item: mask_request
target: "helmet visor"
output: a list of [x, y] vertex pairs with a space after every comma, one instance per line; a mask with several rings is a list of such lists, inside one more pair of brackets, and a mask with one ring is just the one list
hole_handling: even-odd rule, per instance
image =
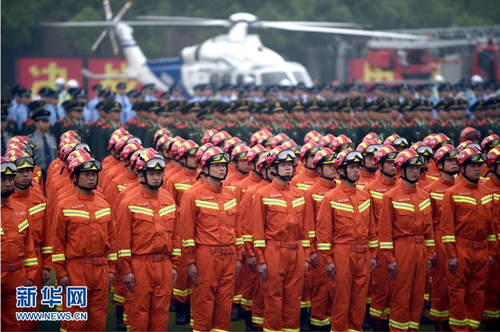
[[354, 144], [353, 142], [349, 142], [347, 143], [341, 144], [338, 149], [342, 150], [349, 149], [354, 149]]
[[474, 163], [486, 163], [487, 159], [486, 155], [482, 153], [480, 153], [473, 156], [469, 159], [469, 162]]
[[0, 167], [1, 169], [1, 174], [4, 175], [15, 175], [17, 171], [17, 169], [15, 163], [8, 161], [10, 162], [5, 162], [1, 163]]
[[405, 148], [409, 146], [409, 144], [405, 137], [400, 137], [398, 138], [397, 138], [393, 141], [392, 146], [404, 147]]
[[16, 160], [15, 159], [15, 164], [17, 168], [17, 169], [26, 168], [33, 168], [35, 165], [34, 161], [32, 157], [23, 157]]
[[211, 164], [220, 163], [228, 163], [230, 162], [230, 158], [228, 154], [226, 153], [221, 153], [217, 154], [212, 157], [211, 156], [210, 162]]
[[381, 145], [380, 145], [373, 144], [366, 147], [363, 153], [363, 155], [367, 155], [374, 154], [381, 148]]
[[388, 161], [395, 161], [395, 160], [397, 156], [398, 152], [391, 152], [387, 154], [384, 159]]
[[414, 166], [423, 166], [425, 163], [425, 161], [423, 157], [422, 156], [419, 156], [412, 158], [407, 161], [407, 165]]
[[294, 162], [296, 158], [296, 154], [291, 150], [285, 150], [278, 153], [278, 154], [275, 160], [276, 160], [277, 163], [282, 162], [291, 161], [289, 162]]
[[91, 160], [93, 161], [89, 161], [82, 164], [80, 168], [83, 171], [98, 171], [98, 172], [102, 170], [102, 167], [100, 162], [96, 160]]
[[417, 148], [416, 151], [420, 156], [433, 156], [433, 151], [431, 147], [427, 146], [421, 146]]
[[364, 159], [361, 153], [357, 151], [352, 151], [347, 154], [344, 159], [344, 163], [362, 163], [363, 159]]
[[455, 149], [453, 150], [451, 150], [445, 154], [445, 159], [457, 159], [459, 155], [459, 151]]
[[325, 164], [331, 164], [335, 163], [336, 155], [334, 154], [328, 154], [330, 155], [326, 155], [320, 162], [320, 163]]
[[163, 158], [152, 158], [146, 162], [144, 168], [148, 170], [161, 170], [165, 169], [166, 166], [165, 161]]

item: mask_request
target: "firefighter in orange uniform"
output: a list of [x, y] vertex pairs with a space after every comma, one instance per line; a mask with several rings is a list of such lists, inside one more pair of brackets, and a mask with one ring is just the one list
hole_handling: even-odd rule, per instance
[[378, 244], [373, 214], [369, 194], [360, 189], [356, 188], [355, 184], [359, 179], [359, 173], [363, 158], [360, 152], [346, 149], [337, 156], [335, 162], [335, 167], [341, 180], [341, 185], [337, 187], [326, 195], [321, 203], [317, 218], [317, 225], [316, 229], [318, 253], [323, 256], [324, 266], [332, 282], [330, 286], [331, 295], [334, 300], [331, 313], [331, 331], [337, 331], [357, 330], [361, 331], [366, 308], [366, 300], [368, 292], [370, 273], [376, 266], [376, 257]]
[[493, 220], [493, 194], [491, 189], [479, 183], [483, 164], [487, 161], [486, 156], [474, 147], [469, 147], [461, 151], [458, 157], [458, 164], [462, 178], [456, 185], [447, 190], [443, 198], [441, 223], [442, 237], [446, 252], [449, 305], [449, 323], [452, 330], [457, 331], [478, 330], [482, 316], [485, 299], [485, 291], [488, 272], [488, 265], [493, 263], [493, 254], [497, 245]]
[[128, 290], [125, 309], [128, 316], [128, 322], [131, 331], [163, 331], [168, 327], [169, 308], [173, 285], [177, 274], [178, 259], [181, 254], [180, 227], [176, 205], [171, 195], [162, 188], [163, 174], [165, 163], [163, 158], [154, 149], [150, 148], [141, 152], [135, 164], [135, 170], [140, 189], [129, 193], [121, 202], [118, 214], [121, 219], [117, 226], [118, 251], [119, 263], [124, 274], [123, 281]]
[[[37, 267], [37, 273], [32, 285], [37, 287], [38, 294], [40, 294], [41, 286], [47, 282], [50, 278], [50, 271], [52, 268], [51, 255], [52, 257], [52, 230], [50, 224], [50, 219], [46, 214], [46, 209], [47, 201], [45, 197], [31, 188], [32, 178], [32, 174], [34, 167], [34, 161], [31, 157], [27, 157], [22, 151], [18, 150], [16, 154], [10, 160], [16, 164], [17, 172], [14, 180], [15, 192], [12, 196], [12, 200], [17, 201], [26, 206], [32, 219], [30, 226], [36, 255], [39, 263]], [[23, 321], [21, 324], [23, 330], [31, 331], [38, 330], [38, 322], [34, 321]], [[28, 308], [27, 311], [37, 312], [41, 309], [38, 300], [35, 308]]]
[[256, 168], [256, 164], [261, 154], [265, 151], [267, 151], [262, 145], [258, 144], [246, 151], [245, 163], [249, 166], [251, 171], [250, 175], [236, 184], [235, 188], [235, 192], [236, 198], [239, 204], [247, 190], [254, 186], [258, 184], [262, 181], [262, 177]]
[[[173, 197], [178, 207], [182, 208], [182, 200], [186, 191], [196, 183], [197, 174], [196, 159], [196, 153], [199, 147], [194, 141], [190, 140], [181, 143], [177, 152], [177, 161], [183, 166], [182, 171], [174, 174], [169, 179], [167, 183], [167, 190]], [[173, 292], [175, 303], [176, 316], [175, 325], [184, 325], [188, 323], [190, 318], [190, 305], [189, 300], [190, 290], [188, 286], [187, 263], [186, 255], [184, 253], [180, 258], [177, 278], [174, 284]]]
[[424, 189], [432, 183], [438, 179], [427, 175], [429, 162], [433, 159], [433, 151], [431, 147], [426, 145], [421, 142], [417, 142], [410, 147], [417, 152], [417, 154], [423, 158], [425, 164], [421, 168], [419, 178], [417, 185], [420, 188]]
[[446, 255], [444, 246], [441, 239], [442, 235], [441, 220], [441, 208], [445, 192], [450, 188], [455, 185], [455, 175], [459, 172], [457, 163], [457, 159], [459, 152], [451, 145], [445, 145], [436, 151], [434, 158], [434, 162], [441, 174], [438, 181], [435, 181], [425, 188], [430, 196], [433, 218], [433, 225], [435, 236], [435, 249], [437, 257], [436, 263], [431, 273], [432, 279], [431, 305], [430, 314], [431, 319], [435, 322], [436, 331], [445, 331], [449, 330], [447, 323], [449, 314], [448, 307], [448, 291], [446, 279]]
[[[372, 271], [372, 275], [370, 289], [370, 309], [369, 313], [373, 320], [371, 325], [374, 331], [387, 331], [389, 328], [388, 323], [391, 277], [387, 268], [387, 261], [380, 249], [377, 254], [377, 267]], [[380, 225], [380, 213], [383, 196], [397, 185], [396, 178], [397, 171], [394, 168], [394, 162], [398, 153], [395, 148], [389, 145], [381, 148], [375, 153], [374, 162], [380, 172], [380, 176], [365, 186], [364, 190], [370, 194], [376, 228], [378, 237]]]
[[494, 259], [493, 264], [489, 266], [486, 288], [486, 294], [485, 303], [483, 311], [483, 318], [486, 322], [486, 329], [490, 331], [500, 330], [499, 322], [500, 314], [499, 293], [500, 295], [500, 166], [500, 147], [497, 146], [491, 149], [487, 155], [487, 162], [490, 178], [484, 185], [493, 191], [493, 219], [495, 222], [494, 228], [496, 229], [497, 237], [497, 246], [492, 255]]
[[418, 331], [424, 302], [426, 272], [431, 269], [434, 251], [431, 205], [428, 193], [416, 186], [420, 172], [420, 168], [426, 162], [413, 149], [405, 149], [398, 154], [395, 161], [395, 168], [401, 175], [402, 181], [394, 188], [383, 195], [380, 216], [379, 235], [380, 249], [388, 261], [388, 269], [391, 275], [391, 298], [389, 320], [390, 331], [408, 330], [413, 331]]
[[15, 164], [3, 157], [0, 158], [1, 178], [1, 225], [0, 229], [1, 245], [1, 304], [2, 308], [1, 313], [1, 326], [3, 331], [21, 331], [21, 326], [20, 322], [16, 320], [15, 312], [20, 311], [16, 307], [16, 287], [33, 286], [33, 282], [37, 273], [37, 267], [38, 263], [33, 243], [33, 236], [29, 226], [32, 219], [25, 205], [11, 199], [10, 197], [15, 191], [14, 184], [14, 180], [17, 170]]
[[301, 297], [304, 276], [308, 268], [310, 240], [305, 215], [305, 202], [302, 192], [290, 184], [296, 162], [296, 155], [290, 150], [282, 150], [275, 148], [267, 154], [268, 159], [267, 164], [274, 178], [271, 184], [262, 188], [255, 194], [253, 203], [254, 223], [254, 248], [257, 259], [259, 273], [263, 281], [264, 301], [265, 299], [264, 326], [265, 330], [299, 329], [300, 321]]
[[251, 275], [250, 280], [245, 280], [242, 295], [242, 306], [245, 311], [246, 330], [262, 329], [263, 325], [264, 307], [264, 297], [262, 291], [262, 280], [256, 268], [257, 263], [253, 245], [254, 231], [254, 222], [253, 213], [249, 213], [252, 209], [255, 193], [272, 182], [272, 178], [267, 167], [267, 151], [262, 145], [255, 145], [248, 154], [252, 154], [252, 150], [257, 147], [260, 152], [253, 158], [257, 159], [255, 163], [255, 171], [263, 180], [247, 190], [239, 202], [239, 215], [241, 220], [241, 224], [245, 250], [246, 262]]
[[322, 255], [318, 256], [316, 248], [316, 218], [322, 201], [325, 195], [336, 187], [335, 178], [337, 174], [334, 165], [336, 155], [330, 148], [325, 148], [314, 155], [313, 165], [321, 179], [307, 190], [304, 196], [306, 208], [306, 216], [309, 227], [309, 237], [311, 242], [310, 253], [311, 265], [310, 270], [312, 283], [311, 300], [311, 314], [310, 323], [319, 329], [325, 330], [329, 330], [331, 322], [330, 318], [332, 301], [329, 290], [329, 276], [324, 268], [325, 262]]
[[377, 140], [366, 140], [358, 145], [356, 150], [362, 154], [363, 158], [363, 163], [361, 167], [360, 176], [359, 180], [356, 184], [358, 189], [362, 189], [371, 182], [375, 180], [378, 176], [377, 172], [378, 168], [374, 162], [374, 158], [376, 151], [382, 147]]
[[59, 201], [54, 211], [53, 226], [54, 238], [52, 258], [59, 284], [64, 288], [68, 286], [86, 286], [88, 303], [86, 308], [75, 307], [65, 308], [68, 312], [84, 311], [88, 312], [88, 321], [69, 321], [64, 323], [66, 331], [104, 330], [106, 322], [109, 289], [114, 279], [116, 256], [114, 223], [111, 217], [110, 206], [105, 200], [97, 196], [92, 192], [97, 188], [98, 180], [98, 174], [101, 169], [101, 164], [89, 155], [83, 155], [72, 160], [68, 166], [69, 174], [76, 188], [76, 192]]
[[231, 150], [231, 163], [235, 169], [234, 173], [228, 176], [224, 183], [225, 186], [234, 191], [238, 182], [242, 181], [248, 177], [251, 170], [250, 165], [246, 163], [246, 154], [250, 149], [244, 144], [239, 144]]
[[183, 245], [187, 258], [189, 279], [194, 286], [193, 299], [194, 303], [193, 307], [194, 331], [229, 330], [231, 311], [235, 281], [241, 267], [243, 239], [240, 234], [240, 228], [239, 221], [236, 217], [238, 210], [234, 192], [221, 184], [227, 176], [227, 168], [230, 161], [229, 156], [216, 146], [206, 150], [200, 161], [202, 171], [206, 176], [206, 181], [185, 196], [182, 204], [181, 219], [185, 224], [183, 238]]

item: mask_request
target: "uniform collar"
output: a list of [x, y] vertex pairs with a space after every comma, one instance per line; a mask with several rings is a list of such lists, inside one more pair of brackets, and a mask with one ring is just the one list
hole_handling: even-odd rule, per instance
[[159, 191], [160, 189], [157, 191], [153, 193], [148, 192], [141, 187], [142, 196], [145, 198], [158, 198], [159, 196]]
[[335, 180], [334, 180], [330, 182], [322, 178], [320, 180], [322, 185], [327, 188], [332, 189], [336, 187], [336, 185]]
[[275, 180], [272, 181], [272, 186], [277, 189], [280, 190], [290, 190], [290, 184], [281, 185]]
[[[470, 183], [464, 178], [462, 181], [462, 185], [467, 188], [472, 189], [477, 189], [479, 187], [479, 183], [477, 184]], [[480, 179], [479, 181], [481, 181]]]
[[310, 177], [317, 177], [319, 176], [316, 170], [311, 170], [307, 168], [304, 165], [304, 172]]
[[403, 190], [404, 193], [408, 194], [415, 193], [417, 192], [417, 188], [416, 186], [413, 188], [409, 188], [404, 185], [403, 181], [401, 181], [400, 185]]
[[188, 169], [185, 167], [184, 166], [182, 171], [184, 175], [192, 177], [193, 176], [197, 174], [197, 170], [195, 170], [197, 169], [193, 170]]
[[79, 200], [90, 201], [94, 201], [95, 197], [94, 192], [93, 194], [93, 191], [91, 195], [86, 195], [80, 194], [76, 189], [76, 196]]
[[345, 185], [341, 182], [340, 186], [345, 193], [350, 194], [354, 194], [357, 190], [356, 186], [355, 186], [352, 188], [349, 187]]
[[397, 181], [395, 180], [387, 180], [381, 175], [380, 177], [382, 184], [387, 185], [389, 186], [394, 184]]
[[251, 174], [250, 177], [253, 182], [260, 183], [262, 180], [262, 178], [258, 176], [256, 176], [251, 170]]
[[496, 180], [492, 175], [490, 178], [490, 179], [496, 186], [500, 187], [500, 180]]
[[362, 173], [364, 178], [372, 178], [376, 177], [377, 173], [376, 171], [374, 172], [365, 171], [362, 169], [361, 168], [361, 173]]
[[448, 181], [444, 179], [440, 176], [439, 178], [439, 182], [448, 186], [452, 186], [455, 185], [455, 181], [454, 180], [452, 181]]
[[27, 190], [23, 192], [21, 192], [15, 191], [13, 195], [12, 196], [16, 198], [25, 198], [30, 196], [30, 189]]
[[221, 193], [222, 191], [222, 186], [218, 187], [215, 187], [209, 184], [208, 181], [205, 182], [201, 185], [204, 186], [204, 187], [212, 192], [217, 193]]

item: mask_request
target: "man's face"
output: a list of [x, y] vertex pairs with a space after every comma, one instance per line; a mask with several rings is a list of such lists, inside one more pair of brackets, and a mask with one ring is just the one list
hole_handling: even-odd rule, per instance
[[120, 116], [121, 112], [119, 111], [114, 111], [109, 113], [108, 118], [109, 120], [114, 122], [117, 123], [120, 121]]
[[85, 189], [86, 188], [91, 189], [89, 188], [94, 188], [97, 186], [98, 178], [98, 173], [95, 171], [81, 171], [78, 178], [78, 185], [83, 188]]
[[14, 175], [3, 175], [1, 178], [1, 196], [4, 197], [9, 197], [14, 191]]
[[217, 164], [212, 164], [209, 166], [210, 174], [210, 175], [214, 176], [218, 178], [223, 178], [226, 176], [227, 172], [227, 164], [225, 163], [215, 163]]
[[454, 172], [458, 171], [458, 166], [456, 157], [452, 159], [445, 159], [443, 165], [443, 170], [446, 172]]
[[411, 122], [414, 118], [414, 112], [409, 110], [403, 112], [403, 117], [404, 121], [409, 122]]
[[480, 178], [483, 165], [483, 163], [471, 163], [466, 166], [462, 166], [461, 168], [465, 168], [465, 176], [469, 179], [473, 181], [478, 181]]
[[37, 120], [35, 123], [36, 128], [42, 132], [47, 132], [50, 126], [50, 122], [47, 120]]
[[33, 168], [20, 168], [22, 169], [18, 169], [16, 175], [14, 179], [15, 185], [21, 187], [26, 187], [30, 185], [32, 177]]
[[335, 178], [337, 175], [333, 162], [329, 164], [324, 164], [321, 169], [322, 169], [323, 178], [324, 177], [330, 179]]
[[383, 164], [383, 172], [389, 176], [394, 176], [398, 173], [397, 172], [394, 167], [394, 161], [388, 161], [386, 160]]
[[247, 173], [252, 170], [252, 165], [250, 164], [245, 164], [247, 163], [243, 160], [237, 160], [237, 168], [243, 173]]
[[305, 157], [304, 162], [305, 167], [309, 168], [313, 168], [313, 166], [314, 156], [312, 155]]
[[277, 165], [278, 171], [281, 176], [290, 177], [293, 175], [294, 168], [293, 167], [293, 162], [289, 161], [284, 162], [280, 163]]
[[171, 115], [170, 114], [168, 115], [161, 114], [157, 116], [157, 120], [158, 124], [162, 127], [166, 127], [172, 124], [173, 123], [173, 119]]
[[346, 122], [350, 121], [351, 117], [350, 115], [350, 111], [341, 111], [343, 112], [339, 112], [339, 116], [341, 121]]
[[7, 119], [3, 117], [1, 119], [1, 130], [2, 132], [6, 130], [7, 126]]
[[410, 165], [406, 167], [406, 177], [411, 181], [415, 181], [418, 179], [420, 172], [421, 166], [414, 165]]
[[194, 155], [188, 155], [186, 159], [186, 161], [187, 167], [192, 168], [196, 168], [197, 164], [196, 163], [196, 156]]
[[[146, 173], [147, 178], [147, 182], [149, 185], [153, 187], [160, 186], [163, 178], [164, 171], [162, 170], [147, 170]], [[141, 171], [140, 175], [141, 179], [139, 179], [141, 182], [146, 180]]]
[[23, 96], [22, 98], [21, 96], [21, 102], [25, 105], [27, 106], [30, 102], [31, 104], [32, 99], [31, 101], [31, 97], [27, 96]]
[[73, 110], [71, 113], [71, 117], [76, 120], [79, 121], [81, 121], [83, 118], [83, 110]]
[[320, 117], [320, 113], [319, 110], [315, 110], [307, 112], [307, 115], [308, 119], [314, 122], [316, 122], [318, 121]]
[[358, 181], [360, 176], [360, 165], [358, 164], [348, 164], [346, 168], [348, 178], [352, 181]]
[[123, 95], [127, 94], [126, 93], [126, 88], [121, 88], [119, 89], [118, 90], [118, 94]]
[[271, 115], [272, 121], [278, 123], [282, 123], [284, 120], [285, 115], [284, 111], [279, 111], [277, 112], [273, 112]]
[[369, 168], [373, 168], [377, 166], [375, 164], [374, 161], [374, 155], [372, 154], [367, 154], [364, 158], [365, 167]]

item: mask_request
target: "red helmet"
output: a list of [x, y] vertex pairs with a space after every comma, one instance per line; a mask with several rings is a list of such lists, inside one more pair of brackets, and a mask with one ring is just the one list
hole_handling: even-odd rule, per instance
[[213, 135], [211, 139], [211, 143], [217, 146], [223, 146], [227, 140], [231, 138], [231, 135], [226, 131], [220, 131]]
[[117, 135], [122, 136], [130, 134], [125, 128], [122, 127], [117, 129], [111, 134], [113, 135]]
[[328, 148], [324, 148], [323, 150], [317, 152], [314, 157], [313, 163], [313, 167], [315, 168], [320, 167], [325, 164], [333, 164], [335, 163], [336, 155], [332, 150]]
[[470, 163], [483, 163], [487, 162], [487, 158], [485, 154], [481, 153], [481, 151], [475, 147], [470, 146], [472, 147], [468, 147], [461, 151], [458, 157], [458, 164], [459, 166], [464, 165], [464, 166], [469, 164]]
[[185, 141], [184, 139], [178, 136], [175, 139], [168, 148], [167, 151], [174, 160], [178, 160], [178, 159], [177, 155], [180, 147]]
[[360, 152], [363, 156], [368, 155], [373, 155], [382, 147], [378, 141], [373, 139], [371, 140], [367, 140], [359, 144], [357, 148], [356, 147], [356, 151]]
[[427, 145], [426, 145], [422, 142], [421, 141], [414, 143], [411, 147], [411, 149], [415, 150], [418, 154], [419, 155], [423, 157], [428, 157], [432, 158], [433, 156], [433, 151], [431, 147]]
[[157, 141], [155, 146], [157, 151], [166, 150], [171, 142], [173, 141], [173, 138], [165, 135], [165, 136], [160, 137]]
[[424, 138], [423, 143], [425, 145], [431, 146], [430, 147], [434, 150], [432, 151], [436, 151], [436, 149], [440, 147], [438, 144], [437, 135], [433, 133], [430, 134]]
[[142, 145], [136, 142], [132, 142], [132, 143], [126, 145], [123, 149], [121, 153], [121, 161], [127, 164], [127, 161], [131, 156], [134, 152], [142, 148], [143, 148]]
[[391, 161], [395, 161], [397, 155], [397, 151], [394, 147], [389, 145], [390, 146], [384, 146], [377, 150], [374, 157], [374, 162], [375, 164], [379, 164], [380, 162]]
[[314, 141], [315, 143], [319, 143], [323, 137], [323, 136], [316, 131], [314, 130], [310, 130], [304, 137], [304, 144], [306, 144], [310, 142], [310, 141]]
[[412, 166], [421, 166], [425, 165], [425, 161], [424, 160], [415, 150], [411, 149], [406, 149], [402, 151], [396, 156], [394, 169], [395, 168], [397, 172], [400, 168], [404, 168], [411, 165]]
[[199, 166], [200, 164], [201, 160], [201, 156], [202, 158], [204, 152], [208, 149], [213, 147], [215, 146], [211, 143], [206, 143], [200, 147], [197, 151], [196, 156], [196, 162]]
[[400, 137], [398, 134], [394, 134], [386, 138], [383, 144], [385, 146], [401, 147], [401, 148], [405, 149], [410, 146], [409, 145], [408, 141], [404, 137]]
[[1, 174], [2, 176], [7, 175], [16, 175], [17, 171], [17, 169], [15, 163], [11, 161], [4, 157], [0, 157], [0, 162]]
[[74, 149], [67, 157], [66, 162], [66, 166], [68, 166], [75, 158], [83, 156], [90, 156], [90, 155], [86, 150], [82, 149]]
[[81, 138], [79, 134], [73, 130], [69, 130], [67, 131], [61, 135], [60, 140], [66, 139], [67, 138], [71, 138], [75, 139], [79, 141], [81, 141]]
[[214, 146], [214, 147], [207, 149], [203, 154], [200, 161], [200, 165], [202, 169], [205, 167], [209, 167], [211, 164], [216, 163], [224, 163], [228, 164], [230, 162], [230, 158], [228, 154], [223, 152], [223, 151], [220, 147]]
[[[269, 160], [268, 155], [272, 152], [268, 151], [270, 152], [265, 152], [261, 154], [257, 162], [256, 167], [258, 172], [262, 173], [262, 170], [269, 167], [268, 160]], [[279, 148], [279, 146], [275, 148], [275, 149]]]
[[205, 132], [201, 140], [201, 144], [203, 145], [209, 142], [210, 142], [211, 138], [219, 131], [215, 129], [211, 129], [206, 131]]
[[263, 130], [259, 130], [253, 134], [252, 135], [250, 139], [250, 147], [252, 147], [257, 144], [262, 135], [264, 135], [264, 134]]
[[494, 164], [500, 164], [500, 146], [498, 146], [493, 148], [488, 152], [487, 157], [487, 165], [490, 166]]
[[177, 158], [180, 159], [184, 157], [185, 156], [191, 155], [195, 156], [199, 148], [198, 144], [191, 140], [187, 140], [187, 141], [182, 142], [178, 149], [177, 154]]
[[456, 148], [459, 152], [463, 151], [469, 144], [472, 144], [472, 141], [466, 140], [468, 141], [465, 141], [459, 144]]
[[68, 156], [74, 150], [73, 148], [78, 144], [76, 143], [70, 143], [65, 145], [60, 149], [59, 154], [59, 156], [60, 160], [64, 162], [66, 161]]
[[310, 141], [301, 147], [299, 157], [300, 160], [302, 160], [306, 157], [311, 156], [315, 156], [317, 152], [318, 152], [323, 149], [323, 147], [319, 145], [314, 141]]
[[460, 138], [460, 142], [463, 142], [467, 140], [478, 141], [480, 141], [481, 137], [481, 135], [480, 131], [474, 128], [470, 127], [467, 127], [461, 131]]
[[286, 149], [289, 149], [293, 151], [296, 155], [299, 154], [300, 154], [300, 148], [295, 141], [291, 140], [289, 140], [285, 142], [280, 146], [282, 146]]
[[22, 150], [16, 149], [12, 149], [5, 153], [5, 158], [15, 163], [16, 167], [18, 170], [24, 168], [34, 168], [35, 164], [35, 163], [32, 157], [25, 154]]
[[437, 150], [434, 156], [434, 161], [437, 166], [441, 161], [443, 161], [446, 159], [456, 159], [458, 158], [459, 152], [453, 145], [449, 144], [442, 147]]
[[349, 164], [362, 164], [364, 159], [360, 152], [348, 148], [343, 150], [337, 155], [335, 162], [335, 169], [339, 169], [340, 168], [348, 165]]
[[268, 168], [271, 166], [279, 164], [281, 162], [286, 162], [290, 161], [294, 163], [295, 163], [296, 159], [296, 155], [293, 151], [282, 146], [278, 146], [265, 154], [266, 156], [266, 163]]
[[327, 134], [319, 141], [319, 145], [330, 148], [333, 141], [335, 138], [335, 136], [331, 134]]
[[234, 161], [241, 160], [246, 161], [248, 152], [249, 152], [250, 148], [247, 146], [243, 144], [241, 144], [236, 147], [233, 150], [231, 154], [231, 160]]
[[161, 137], [166, 136], [171, 136], [171, 132], [166, 128], [163, 128], [156, 131], [154, 136], [153, 139], [153, 146], [156, 146], [157, 142]]
[[135, 173], [139, 173], [140, 171], [153, 170], [165, 170], [166, 164], [164, 158], [155, 150], [151, 148], [147, 148], [149, 149], [144, 150], [139, 154], [136, 162], [134, 168]]
[[61, 139], [58, 148], [60, 149], [65, 145], [71, 143], [80, 143], [80, 141], [70, 137], [69, 138]]
[[[234, 137], [232, 137], [225, 141], [223, 148], [224, 152], [230, 154], [234, 148], [242, 143], [241, 139], [236, 136]], [[216, 143], [215, 145], [217, 145]]]
[[373, 132], [371, 132], [369, 133], [363, 137], [362, 142], [364, 142], [368, 140], [376, 140], [380, 145], [383, 141], [382, 140], [377, 133]]
[[135, 173], [136, 165], [137, 161], [139, 160], [141, 154], [145, 152], [147, 150], [144, 148], [140, 148], [140, 149], [133, 152], [130, 158], [129, 165], [128, 165]]
[[249, 164], [259, 158], [262, 153], [268, 151], [261, 145], [258, 144], [249, 149], [248, 153], [247, 151], [246, 164]]
[[354, 148], [354, 144], [351, 139], [346, 136], [342, 134], [341, 134], [334, 139], [331, 145], [331, 149], [337, 154], [341, 152], [341, 151], [345, 149], [349, 149], [353, 150]]
[[[127, 140], [133, 137], [134, 136], [129, 134], [127, 135], [122, 136], [118, 138], [117, 137], [115, 144], [113, 145], [113, 149], [116, 154], [119, 155], [124, 146], [127, 144]], [[110, 139], [110, 140], [111, 141], [113, 138]], [[108, 146], [109, 148], [109, 143]]]
[[481, 143], [481, 148], [484, 153], [486, 153], [490, 150], [495, 147], [500, 146], [500, 137], [496, 134], [491, 134], [483, 139]]
[[100, 162], [96, 160], [88, 154], [82, 154], [82, 155], [73, 159], [68, 165], [68, 171], [71, 178], [75, 173], [76, 175], [83, 170], [88, 171], [93, 171], [100, 172], [102, 168]]
[[125, 135], [121, 133], [120, 129], [126, 130], [122, 128], [121, 128], [113, 132], [113, 133], [108, 143], [107, 150], [110, 151], [114, 150], [116, 144], [123, 136], [127, 136], [131, 137], [133, 136], [128, 134], [128, 131]]
[[273, 148], [279, 145], [285, 140], [289, 139], [289, 136], [283, 133], [280, 133], [273, 137], [273, 138], [271, 142], [271, 148]]

